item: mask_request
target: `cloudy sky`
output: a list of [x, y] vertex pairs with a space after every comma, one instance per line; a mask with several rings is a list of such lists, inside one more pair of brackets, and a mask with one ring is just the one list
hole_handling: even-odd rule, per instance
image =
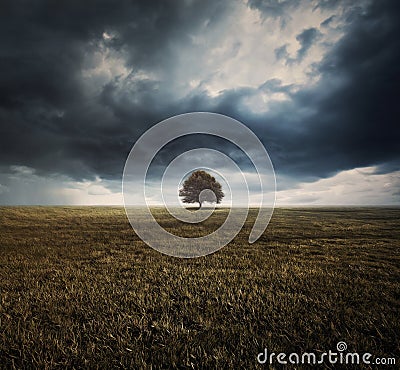
[[[85, 1], [5, 0], [0, 6], [0, 204], [122, 204], [121, 179], [125, 161], [133, 144], [148, 128], [169, 117], [186, 112], [203, 111], [225, 114], [242, 122], [256, 133], [267, 149], [276, 171], [278, 205], [303, 204], [400, 204], [400, 136], [398, 91], [400, 84], [400, 2], [396, 0], [250, 0], [113, 1], [109, 0]], [[220, 148], [230, 147], [227, 143], [199, 138], [183, 143], [172, 143], [158, 162], [169, 160], [194, 143]], [[239, 155], [238, 163], [246, 166], [246, 160]]]

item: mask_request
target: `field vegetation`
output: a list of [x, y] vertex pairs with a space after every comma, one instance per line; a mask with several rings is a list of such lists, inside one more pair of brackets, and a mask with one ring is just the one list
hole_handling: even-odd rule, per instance
[[[163, 255], [146, 246], [134, 233], [122, 208], [104, 207], [1, 207], [0, 212], [0, 366], [4, 368], [118, 368], [247, 369], [258, 368], [257, 354], [266, 348], [271, 352], [323, 352], [336, 349], [337, 342], [346, 341], [349, 351], [362, 353], [367, 352], [380, 357], [394, 357], [400, 363], [400, 208], [298, 208], [276, 209], [266, 233], [255, 243], [249, 246], [247, 238], [257, 210], [252, 210], [244, 229], [228, 246], [209, 256], [191, 259], [180, 259]], [[219, 210], [195, 230], [168, 216], [164, 210], [155, 208], [154, 213], [164, 228], [177, 234], [191, 235], [208, 233], [225, 218], [227, 210]]]

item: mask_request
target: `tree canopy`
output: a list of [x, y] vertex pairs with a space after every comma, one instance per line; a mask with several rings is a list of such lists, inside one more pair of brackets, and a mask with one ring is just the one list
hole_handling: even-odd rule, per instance
[[179, 191], [179, 196], [183, 197], [183, 203], [199, 203], [201, 209], [203, 202], [217, 203], [219, 204], [224, 196], [221, 184], [210, 174], [203, 170], [197, 170], [190, 175], [184, 182], [182, 187]]

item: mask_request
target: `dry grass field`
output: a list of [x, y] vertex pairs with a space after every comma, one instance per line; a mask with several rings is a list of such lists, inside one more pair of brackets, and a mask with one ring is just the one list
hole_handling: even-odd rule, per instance
[[[0, 366], [5, 368], [122, 368], [241, 369], [263, 368], [257, 361], [257, 354], [266, 348], [273, 352], [323, 352], [335, 348], [338, 341], [345, 341], [350, 351], [400, 359], [400, 208], [310, 208], [276, 209], [270, 224], [263, 236], [255, 244], [249, 245], [247, 239], [255, 213], [253, 209], [244, 230], [226, 247], [210, 256], [192, 259], [180, 259], [163, 255], [146, 246], [133, 232], [122, 208], [99, 207], [0, 207]], [[159, 208], [155, 213], [161, 224], [172, 232], [190, 234], [192, 230], [173, 220]], [[220, 210], [200, 226], [206, 233], [225, 217], [226, 210]]]

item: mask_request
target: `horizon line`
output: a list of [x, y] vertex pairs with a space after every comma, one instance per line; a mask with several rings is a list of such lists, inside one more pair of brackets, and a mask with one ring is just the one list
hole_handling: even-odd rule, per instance
[[[247, 208], [251, 209], [258, 208], [290, 208], [303, 207], [307, 208], [328, 207], [396, 207], [394, 208], [400, 207], [400, 203], [398, 204], [279, 204], [272, 207], [260, 207], [256, 205], [242, 206], [237, 206], [233, 207], [229, 206], [220, 206], [214, 208], [216, 209], [239, 208]], [[160, 204], [155, 204], [147, 206], [145, 205], [135, 205], [127, 206], [119, 204], [0, 204], [0, 207], [72, 207], [99, 207], [138, 208], [166, 208], [166, 205]], [[192, 207], [184, 207], [187, 209], [194, 208], [198, 208], [194, 206]], [[214, 207], [202, 207], [205, 209], [209, 209]], [[177, 206], [169, 208], [183, 208], [178, 206]]]

